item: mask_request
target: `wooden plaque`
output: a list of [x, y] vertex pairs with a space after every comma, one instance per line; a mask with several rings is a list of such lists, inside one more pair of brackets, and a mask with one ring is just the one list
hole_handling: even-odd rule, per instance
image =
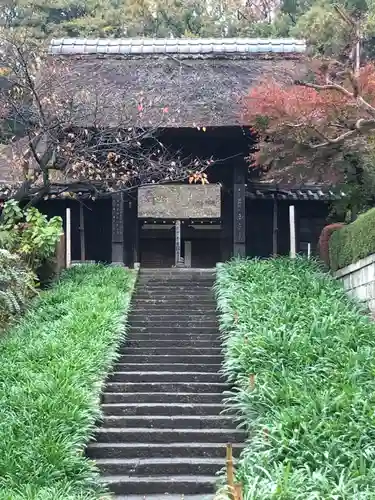
[[221, 218], [221, 190], [220, 185], [216, 184], [208, 185], [193, 185], [171, 184], [169, 185], [155, 185], [140, 187], [138, 191], [138, 218], [144, 218], [179, 219], [194, 219], [217, 218]]

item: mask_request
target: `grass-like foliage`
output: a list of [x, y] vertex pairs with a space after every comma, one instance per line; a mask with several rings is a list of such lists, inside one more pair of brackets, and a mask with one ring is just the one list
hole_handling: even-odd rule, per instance
[[345, 295], [339, 284], [321, 272], [317, 264], [302, 260], [277, 259], [265, 261], [234, 261], [219, 267], [216, 288], [221, 317], [225, 354], [224, 373], [234, 385], [227, 402], [240, 414], [242, 423], [249, 431], [249, 439], [238, 472], [246, 487], [245, 500], [327, 500], [374, 500], [375, 490], [375, 326]]
[[102, 383], [116, 355], [117, 348], [124, 334], [124, 318], [127, 311], [135, 276], [125, 269], [92, 265], [74, 268], [66, 272], [58, 283], [50, 290], [42, 293], [19, 323], [3, 336], [0, 345], [0, 500], [87, 500], [102, 498], [96, 469], [91, 462], [84, 457], [84, 448], [93, 433], [95, 422], [100, 415], [100, 394]]
[[21, 260], [17, 255], [12, 254], [6, 250], [0, 248], [0, 330], [6, 327], [11, 320], [23, 313], [28, 304], [29, 300], [36, 294], [35, 283], [35, 275]]

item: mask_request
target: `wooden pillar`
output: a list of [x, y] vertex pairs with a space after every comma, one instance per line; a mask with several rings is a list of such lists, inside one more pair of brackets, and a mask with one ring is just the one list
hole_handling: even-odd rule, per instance
[[181, 265], [181, 222], [180, 220], [176, 220], [175, 225], [175, 266], [178, 267]]
[[116, 193], [112, 195], [112, 264], [123, 265], [124, 263], [124, 210], [123, 193]]
[[67, 207], [66, 212], [66, 227], [65, 231], [66, 235], [66, 266], [67, 268], [71, 267], [71, 209]]
[[81, 262], [86, 260], [85, 241], [85, 235], [84, 214], [84, 207], [82, 202], [80, 202], [80, 225], [79, 229], [80, 233], [80, 258]]
[[273, 257], [276, 257], [278, 253], [278, 204], [276, 196], [273, 199], [273, 253]]
[[140, 250], [140, 227], [141, 223], [139, 218], [138, 217], [138, 194], [137, 192], [137, 197], [134, 203], [134, 215], [135, 219], [134, 221], [133, 244], [133, 263], [138, 265], [137, 266], [141, 265], [140, 264], [141, 257]]
[[296, 255], [296, 236], [295, 215], [295, 206], [290, 204], [289, 209], [289, 215], [290, 237], [290, 257], [295, 259]]
[[234, 192], [233, 201], [233, 257], [246, 257], [246, 229], [245, 186], [245, 166], [239, 165], [234, 167], [233, 192]]

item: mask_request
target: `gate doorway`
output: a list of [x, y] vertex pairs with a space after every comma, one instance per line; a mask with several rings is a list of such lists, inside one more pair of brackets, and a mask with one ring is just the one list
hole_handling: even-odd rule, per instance
[[[180, 246], [181, 265], [184, 267], [197, 268], [214, 268], [217, 263], [221, 261], [221, 247], [220, 243], [221, 235], [221, 225], [216, 221], [181, 221]], [[141, 223], [140, 234], [140, 261], [141, 267], [150, 268], [170, 268], [176, 266], [176, 227], [175, 222], [152, 221]]]

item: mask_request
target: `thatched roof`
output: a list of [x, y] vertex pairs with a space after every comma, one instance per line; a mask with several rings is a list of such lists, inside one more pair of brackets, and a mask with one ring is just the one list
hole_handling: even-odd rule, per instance
[[[165, 126], [180, 127], [244, 125], [241, 117], [242, 99], [261, 78], [268, 77], [283, 81], [299, 77], [304, 66], [301, 58], [306, 48], [303, 41], [295, 40], [220, 39], [138, 40], [92, 40], [67, 39], [52, 41], [50, 48], [50, 57], [53, 64], [67, 64], [60, 83], [65, 92], [76, 93], [76, 99], [82, 99], [82, 106], [76, 118], [78, 125], [89, 126], [93, 120], [102, 120], [102, 125], [115, 126], [123, 121], [125, 104], [127, 114], [140, 121], [140, 125], [147, 126], [159, 123], [164, 109], [163, 122]], [[140, 100], [146, 105], [141, 117], [137, 111]]]
[[[184, 128], [249, 125], [242, 120], [242, 99], [261, 78], [272, 78], [284, 82], [300, 77], [305, 70], [303, 58], [306, 48], [305, 41], [288, 39], [245, 39], [107, 39], [103, 40], [65, 39], [52, 41], [49, 50], [49, 64], [41, 73], [41, 86], [47, 97], [56, 94], [61, 95], [60, 102], [72, 103], [73, 123], [78, 126], [88, 127], [95, 122], [97, 126], [110, 127], [133, 125]], [[0, 151], [0, 182], [14, 182], [15, 174], [8, 166], [14, 163], [11, 158], [19, 156], [25, 147], [25, 139], [21, 139]]]

